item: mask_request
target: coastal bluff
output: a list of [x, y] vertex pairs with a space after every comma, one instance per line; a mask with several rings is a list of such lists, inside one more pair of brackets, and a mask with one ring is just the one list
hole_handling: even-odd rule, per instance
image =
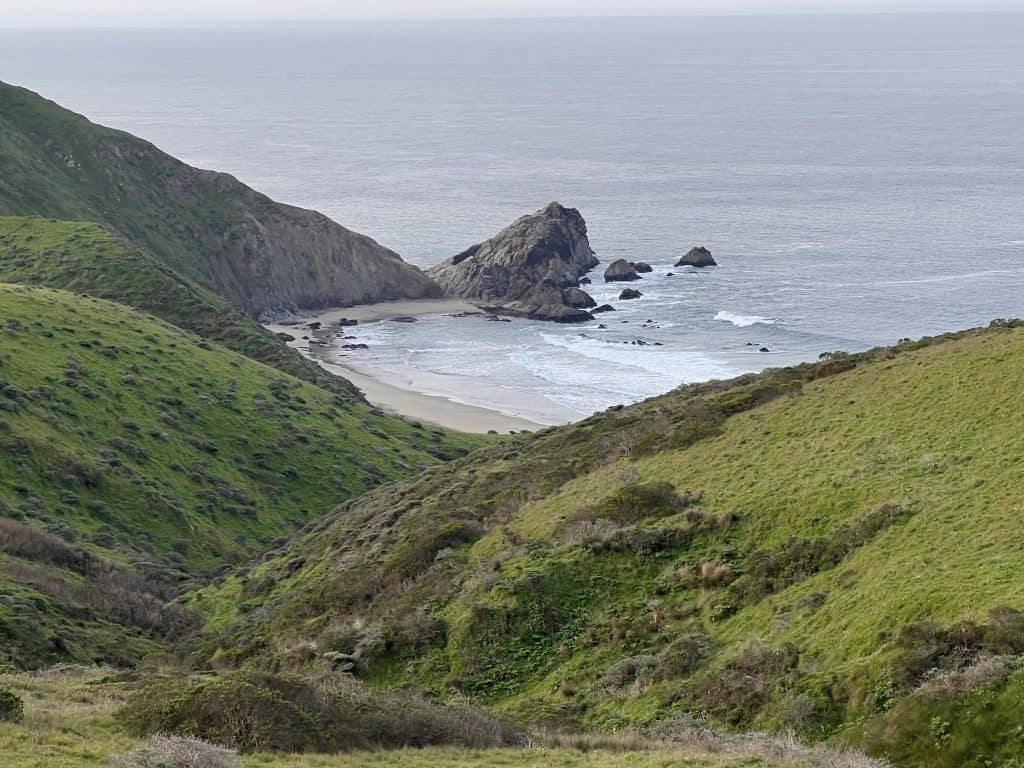
[[435, 281], [447, 295], [465, 299], [490, 312], [561, 322], [577, 322], [593, 319], [586, 307], [595, 305], [592, 298], [579, 287], [581, 277], [599, 263], [588, 242], [586, 223], [578, 210], [553, 202], [540, 210], [521, 217], [494, 236], [427, 270], [427, 275]]
[[26, 89], [0, 82], [0, 158], [4, 158], [0, 190], [0, 214], [99, 222], [146, 249], [176, 273], [221, 296], [250, 317], [266, 320], [303, 310], [394, 300], [441, 297], [441, 290], [418, 269], [372, 239], [349, 230], [317, 212], [278, 203], [227, 174], [192, 167], [131, 134], [101, 126]]

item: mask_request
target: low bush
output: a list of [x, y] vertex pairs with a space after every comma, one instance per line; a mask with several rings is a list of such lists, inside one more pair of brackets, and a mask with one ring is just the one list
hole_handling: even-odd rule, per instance
[[242, 768], [242, 761], [236, 751], [211, 744], [195, 738], [170, 736], [153, 736], [145, 746], [124, 755], [111, 757], [111, 768]]
[[695, 671], [703, 659], [711, 653], [714, 647], [714, 642], [710, 636], [700, 633], [687, 635], [672, 641], [659, 655], [657, 673], [662, 680], [669, 680], [688, 676]]
[[[1024, 613], [1006, 605], [990, 609], [987, 621], [983, 624], [966, 621], [947, 627], [926, 621], [904, 627], [897, 638], [898, 655], [895, 661], [895, 682], [906, 690], [927, 681], [947, 680], [930, 687], [944, 688], [954, 684], [949, 673], [961, 673], [973, 666], [985, 655], [992, 657], [1006, 656], [1013, 657], [1024, 655]], [[955, 686], [964, 686], [972, 676], [956, 675]], [[983, 665], [976, 670], [980, 679], [985, 677], [983, 670], [987, 668]]]
[[621, 525], [628, 525], [647, 518], [663, 516], [675, 513], [694, 501], [696, 497], [687, 496], [681, 497], [677, 492], [675, 486], [667, 482], [631, 483], [623, 486], [590, 512], [589, 518], [608, 518]]
[[519, 730], [475, 707], [436, 704], [411, 695], [375, 693], [345, 674], [337, 676], [317, 685], [296, 677], [253, 672], [238, 672], [211, 679], [157, 683], [134, 693], [116, 715], [131, 733], [142, 735], [160, 733], [201, 738], [244, 751], [262, 750], [300, 752], [312, 750], [325, 752], [374, 747], [420, 747], [450, 743], [474, 748], [522, 744], [523, 736]]
[[702, 559], [694, 565], [685, 565], [677, 571], [669, 578], [670, 582], [679, 584], [687, 588], [712, 588], [730, 584], [733, 580], [733, 572], [729, 564], [718, 564], [706, 559]]
[[799, 654], [794, 646], [787, 644], [777, 649], [771, 649], [757, 642], [752, 642], [746, 646], [740, 655], [727, 664], [724, 669], [705, 675], [691, 686], [690, 691], [697, 705], [715, 719], [734, 727], [748, 727], [776, 691], [788, 687], [795, 677]]
[[20, 722], [24, 716], [24, 704], [21, 698], [15, 692], [5, 689], [0, 689], [0, 722]]

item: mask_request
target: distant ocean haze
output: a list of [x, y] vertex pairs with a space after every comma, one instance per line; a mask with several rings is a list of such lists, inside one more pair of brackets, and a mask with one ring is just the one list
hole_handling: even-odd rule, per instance
[[[499, 409], [505, 400], [551, 402], [559, 418], [662, 392], [679, 383], [814, 358], [825, 350], [852, 350], [1024, 313], [1024, 13], [644, 19], [393, 22], [174, 30], [0, 31], [0, 79], [30, 87], [103, 123], [136, 133], [194, 164], [227, 171], [279, 200], [317, 209], [393, 248], [413, 263], [427, 267], [485, 238], [516, 218], [553, 200], [581, 209], [600, 260], [645, 260], [656, 268], [635, 286], [645, 294], [639, 300], [617, 302], [621, 285], [604, 285], [597, 270], [590, 292], [620, 309], [583, 326], [436, 317], [413, 324], [378, 323], [355, 332], [371, 349], [350, 354], [344, 362], [391, 371], [397, 380]], [[710, 247], [721, 267], [700, 271], [673, 268], [676, 258], [697, 243]]]

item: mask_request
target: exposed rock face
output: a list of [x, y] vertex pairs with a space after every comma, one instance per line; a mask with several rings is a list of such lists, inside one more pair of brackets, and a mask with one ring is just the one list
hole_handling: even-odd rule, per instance
[[688, 266], [701, 268], [717, 265], [710, 251], [701, 245], [690, 249], [687, 253], [683, 255], [675, 265], [677, 267]]
[[618, 259], [610, 264], [604, 274], [604, 282], [625, 281], [631, 281], [640, 279], [633, 265], [624, 259]]
[[553, 202], [536, 213], [522, 217], [487, 241], [476, 245], [428, 270], [427, 274], [437, 282], [447, 295], [460, 297], [478, 304], [489, 311], [561, 322], [572, 322], [592, 319], [586, 308], [596, 305], [593, 299], [577, 286], [581, 277], [598, 264], [588, 241], [585, 222], [578, 211]]
[[627, 300], [640, 298], [643, 294], [639, 291], [631, 288], [626, 288], [620, 293], [619, 298], [621, 300]]
[[636, 272], [641, 274], [644, 273], [649, 273], [653, 271], [653, 267], [649, 264], [641, 261], [642, 262], [633, 262], [632, 264]]
[[366, 236], [349, 231], [319, 213], [277, 203], [226, 174], [191, 167], [135, 136], [99, 126], [27, 90], [0, 83], [0, 157], [8, 145], [19, 148], [2, 170], [9, 184], [0, 183], [0, 214], [16, 213], [101, 222], [146, 248], [174, 270], [217, 293], [251, 316], [269, 318], [293, 311], [406, 298], [440, 297], [442, 291], [417, 268]]
[[617, 311], [610, 304], [604, 304], [599, 306], [592, 310], [591, 314], [596, 314]]

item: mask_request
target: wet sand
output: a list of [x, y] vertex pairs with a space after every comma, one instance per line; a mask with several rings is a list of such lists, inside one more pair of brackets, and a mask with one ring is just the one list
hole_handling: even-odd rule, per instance
[[[357, 366], [324, 358], [328, 347], [312, 346], [300, 336], [314, 334], [306, 328], [310, 323], [319, 322], [325, 327], [336, 327], [342, 318], [356, 320], [361, 324], [404, 316], [417, 317], [434, 314], [481, 313], [475, 305], [456, 299], [397, 301], [327, 310], [294, 323], [266, 325], [270, 331], [287, 333], [297, 338], [288, 344], [330, 371], [349, 380], [361, 390], [370, 403], [391, 413], [461, 431], [473, 433], [502, 432], [542, 429], [547, 425], [516, 414], [465, 404], [448, 397], [417, 391], [414, 371], [395, 382], [395, 374], [376, 371], [361, 361]], [[545, 419], [550, 422], [569, 421], [571, 414], [566, 413], [566, 418]]]

